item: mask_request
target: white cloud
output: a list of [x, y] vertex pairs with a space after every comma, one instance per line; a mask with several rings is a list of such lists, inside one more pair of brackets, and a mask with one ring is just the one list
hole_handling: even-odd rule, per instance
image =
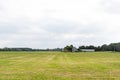
[[120, 34], [119, 30], [120, 22], [119, 24], [120, 18], [120, 12], [119, 10], [120, 6], [120, 1], [118, 0], [1, 0], [0, 3], [0, 38], [1, 36], [0, 43], [0, 47], [6, 47], [4, 46], [13, 47], [23, 47], [44, 48], [48, 48], [63, 47], [68, 44], [73, 44], [77, 46], [84, 44], [87, 45], [92, 44], [96, 45], [100, 45], [106, 43], [114, 42], [120, 40], [119, 35]]

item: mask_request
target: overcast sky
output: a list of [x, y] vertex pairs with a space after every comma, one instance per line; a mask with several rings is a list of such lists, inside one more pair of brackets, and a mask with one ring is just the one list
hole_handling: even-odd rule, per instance
[[119, 42], [120, 40], [120, 11], [120, 0], [0, 0], [0, 47], [21, 47], [42, 48], [50, 48], [63, 47], [67, 45], [72, 44], [76, 46], [77, 47], [80, 45], [101, 45], [106, 43], [107, 44], [114, 42]]

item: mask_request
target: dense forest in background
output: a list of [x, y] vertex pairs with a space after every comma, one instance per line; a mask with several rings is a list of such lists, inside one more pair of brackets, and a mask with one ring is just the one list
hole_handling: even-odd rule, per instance
[[[87, 46], [83, 45], [84, 46], [79, 46], [79, 48], [77, 48], [79, 52], [81, 49], [95, 49], [95, 51], [116, 51], [120, 52], [120, 43], [112, 43], [108, 45], [106, 44], [105, 44], [101, 46], [97, 46], [91, 45]], [[10, 48], [4, 47], [6, 48], [0, 48], [0, 51], [62, 51], [63, 49], [67, 49], [70, 53], [72, 50], [71, 49], [75, 46], [71, 45], [69, 46], [67, 46], [63, 48], [47, 49], [39, 49], [25, 48]]]

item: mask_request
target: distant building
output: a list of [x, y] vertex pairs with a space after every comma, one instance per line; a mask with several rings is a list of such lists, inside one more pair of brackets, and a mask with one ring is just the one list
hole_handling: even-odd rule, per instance
[[72, 50], [72, 52], [78, 52], [78, 49], [75, 47], [73, 47]]
[[82, 52], [95, 52], [95, 49], [81, 49]]

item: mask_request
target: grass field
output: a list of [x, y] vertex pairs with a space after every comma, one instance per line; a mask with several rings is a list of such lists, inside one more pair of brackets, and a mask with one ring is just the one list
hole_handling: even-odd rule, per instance
[[0, 80], [120, 80], [120, 53], [104, 52], [97, 52], [75, 53], [54, 52], [0, 52]]

